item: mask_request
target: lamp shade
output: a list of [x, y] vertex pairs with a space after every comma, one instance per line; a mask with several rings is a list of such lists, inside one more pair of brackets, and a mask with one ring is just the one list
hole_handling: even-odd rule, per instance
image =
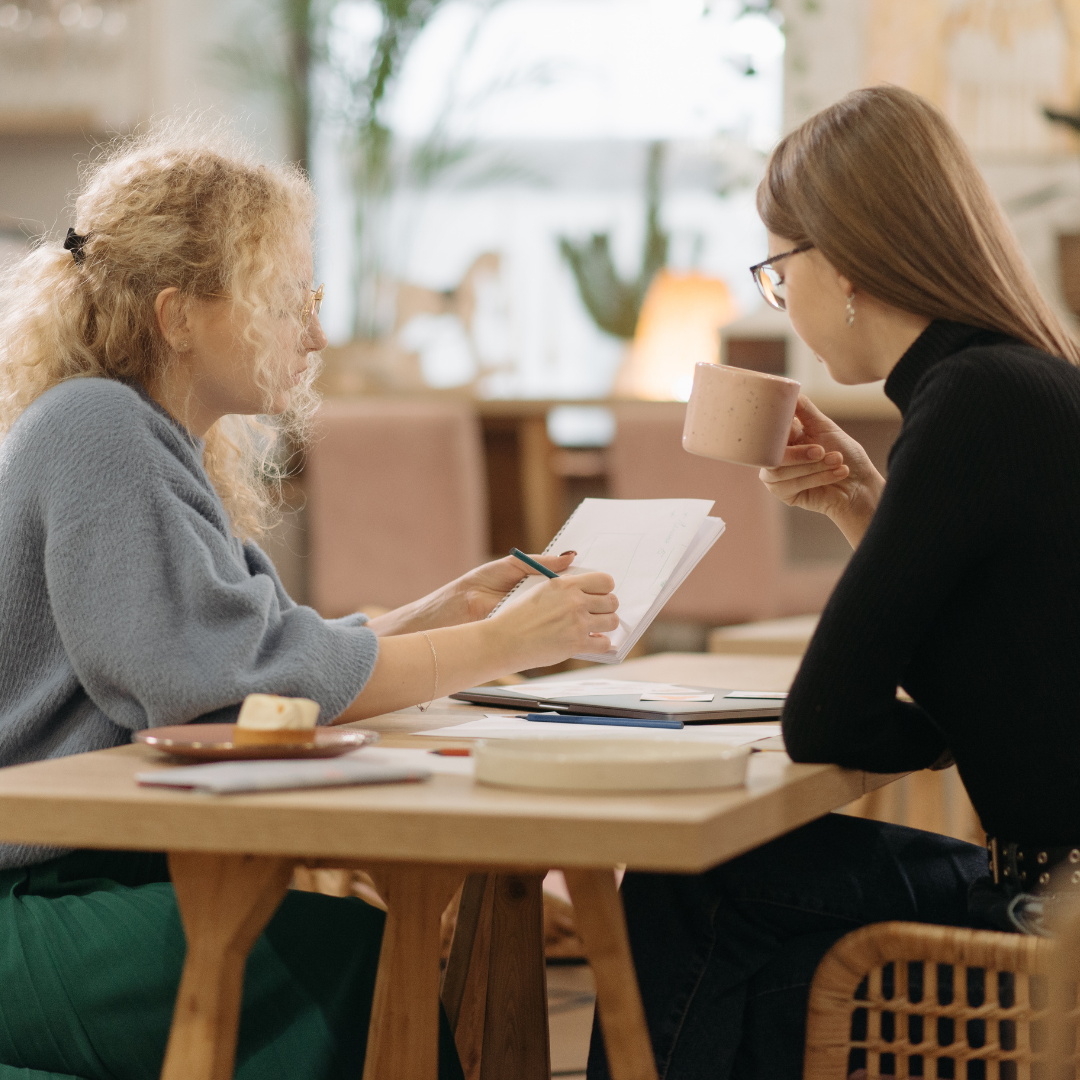
[[628, 357], [616, 380], [615, 391], [616, 396], [655, 400], [688, 400], [696, 363], [703, 362], [717, 363], [719, 359], [719, 329], [736, 318], [737, 307], [727, 286], [722, 280], [697, 273], [676, 273], [661, 269], [655, 276], [644, 298]]

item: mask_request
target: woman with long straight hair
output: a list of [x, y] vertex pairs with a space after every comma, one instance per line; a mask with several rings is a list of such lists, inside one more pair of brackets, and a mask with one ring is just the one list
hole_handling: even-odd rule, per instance
[[[317, 401], [312, 385], [324, 336], [317, 317], [323, 289], [312, 289], [312, 191], [298, 170], [263, 165], [227, 134], [181, 125], [113, 146], [87, 172], [66, 242], [43, 242], [0, 282], [0, 767], [116, 746], [148, 726], [235, 719], [241, 702], [252, 692], [312, 698], [325, 724], [415, 705], [511, 671], [554, 663], [582, 650], [603, 648], [618, 621], [610, 577], [596, 573], [552, 580], [486, 619], [525, 571], [509, 558], [486, 564], [426, 597], [370, 621], [360, 614], [329, 621], [291, 599], [255, 539], [264, 527], [276, 473], [274, 440], [282, 430], [301, 438]], [[147, 1080], [159, 1076], [186, 946], [164, 854], [60, 850], [0, 843], [0, 1080]], [[246, 966], [235, 1075], [242, 1080], [327, 1080], [361, 1076], [384, 914], [360, 900], [290, 891], [254, 947]], [[446, 1021], [441, 1026], [440, 1077], [461, 1080], [460, 1063]], [[555, 571], [569, 566], [569, 556], [543, 559]], [[368, 515], [377, 528], [382, 508], [371, 506]]]
[[[1039, 291], [999, 208], [955, 131], [931, 103], [896, 87], [854, 91], [780, 141], [758, 189], [758, 210], [768, 232], [768, 259], [752, 269], [766, 300], [790, 314], [793, 328], [841, 384], [881, 381], [904, 418], [884, 480], [856, 442], [802, 397], [782, 464], [760, 475], [783, 502], [827, 514], [855, 550], [826, 607], [784, 707], [783, 732], [792, 759], [890, 773], [956, 764], [991, 842], [988, 850], [935, 834], [833, 814], [698, 877], [628, 873], [622, 887], [633, 950], [661, 1078], [668, 1080], [800, 1077], [808, 990], [817, 962], [837, 939], [861, 925], [891, 919], [1040, 933], [1038, 892], [1060, 863], [1080, 862], [1080, 352]], [[602, 1045], [594, 1035], [589, 1080], [607, 1076]]]

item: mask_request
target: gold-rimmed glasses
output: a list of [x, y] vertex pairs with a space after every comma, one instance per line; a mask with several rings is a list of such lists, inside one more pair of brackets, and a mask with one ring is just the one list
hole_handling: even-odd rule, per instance
[[[319, 315], [324, 296], [324, 284], [320, 284], [317, 289], [309, 290], [307, 298], [301, 311], [302, 326], [306, 327], [312, 317]], [[230, 299], [229, 294], [207, 294], [210, 298], [221, 299]], [[288, 317], [288, 311], [277, 311], [276, 317]]]
[[806, 243], [791, 250], [772, 257], [751, 267], [750, 271], [763, 298], [773, 307], [778, 310], [786, 310], [785, 282], [773, 265], [789, 257], [810, 250], [815, 246], [811, 243]]
[[320, 284], [315, 290], [311, 290], [302, 312], [302, 321], [305, 328], [313, 316], [317, 316], [320, 311], [324, 296], [324, 284]]

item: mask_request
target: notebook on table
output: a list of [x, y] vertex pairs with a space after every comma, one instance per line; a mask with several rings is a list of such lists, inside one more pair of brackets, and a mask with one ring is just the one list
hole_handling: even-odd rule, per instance
[[[610, 652], [582, 653], [575, 658], [598, 663], [620, 663], [683, 581], [725, 530], [725, 522], [709, 515], [714, 501], [694, 499], [622, 500], [589, 498], [582, 501], [543, 553], [556, 554], [569, 550], [578, 552], [572, 564], [560, 577], [603, 570], [614, 579], [619, 608], [620, 626], [609, 635], [612, 647]], [[530, 589], [541, 586], [546, 579], [538, 575], [528, 575], [496, 606], [495, 611]]]
[[621, 680], [583, 678], [534, 680], [514, 686], [473, 688], [451, 695], [454, 699], [529, 712], [547, 711], [586, 715], [675, 720], [685, 723], [734, 722], [777, 718], [781, 714], [786, 694], [772, 691], [732, 690], [722, 688], [637, 682]]

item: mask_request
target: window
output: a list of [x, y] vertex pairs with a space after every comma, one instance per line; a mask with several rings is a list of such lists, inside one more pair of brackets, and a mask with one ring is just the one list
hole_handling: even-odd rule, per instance
[[587, 307], [559, 239], [580, 245], [594, 235], [606, 235], [617, 278], [632, 286], [641, 275], [646, 227], [646, 182], [650, 169], [658, 185], [658, 230], [667, 235], [667, 266], [723, 278], [744, 312], [759, 303], [746, 266], [762, 257], [764, 234], [753, 207], [753, 189], [780, 125], [783, 36], [769, 3], [687, 0], [443, 0], [413, 39], [379, 109], [379, 120], [391, 137], [384, 189], [373, 193], [356, 182], [355, 112], [350, 120], [346, 76], [361, 81], [382, 28], [381, 9], [371, 0], [357, 0], [336, 7], [327, 42], [331, 63], [318, 76], [321, 106], [311, 159], [320, 199], [319, 275], [330, 283], [323, 319], [332, 341], [380, 334], [429, 387], [472, 386], [483, 396], [596, 397], [610, 393], [628, 338], [601, 329]]

